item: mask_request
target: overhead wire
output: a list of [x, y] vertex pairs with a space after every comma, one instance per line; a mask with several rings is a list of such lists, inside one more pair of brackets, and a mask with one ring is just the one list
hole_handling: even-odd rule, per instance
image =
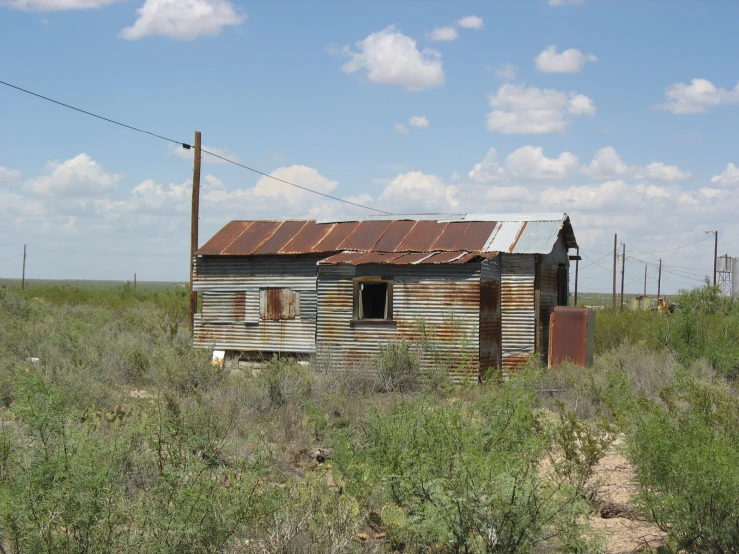
[[0, 263], [2, 263], [13, 259], [18, 258], [23, 256], [23, 254], [17, 254], [15, 255], [4, 259], [0, 259]]
[[[180, 145], [184, 148], [189, 149], [193, 148], [189, 143], [180, 141], [105, 117], [37, 93], [1, 80], [0, 84], [61, 106], [119, 126], [155, 137], [168, 142]], [[277, 177], [237, 162], [201, 148], [201, 151], [232, 164], [269, 178], [317, 195], [350, 205], [388, 215], [392, 215], [392, 213], [350, 201], [305, 187]]]

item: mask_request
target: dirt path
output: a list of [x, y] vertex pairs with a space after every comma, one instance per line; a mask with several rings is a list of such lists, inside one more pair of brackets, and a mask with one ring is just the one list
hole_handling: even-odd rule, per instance
[[634, 470], [630, 463], [621, 453], [623, 442], [620, 437], [613, 444], [608, 453], [598, 464], [592, 483], [597, 486], [596, 510], [591, 519], [592, 526], [601, 532], [607, 541], [607, 554], [628, 554], [635, 553], [647, 548], [655, 549], [663, 544], [665, 534], [656, 527], [635, 512], [633, 502], [638, 489]]

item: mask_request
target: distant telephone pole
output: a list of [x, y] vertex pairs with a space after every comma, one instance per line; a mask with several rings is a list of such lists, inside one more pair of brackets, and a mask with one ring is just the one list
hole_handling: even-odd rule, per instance
[[25, 288], [25, 270], [27, 254], [26, 248], [27, 244], [24, 244], [23, 258], [22, 265], [22, 290], [26, 289]]
[[661, 278], [662, 266], [662, 262], [661, 257], [659, 261], [658, 277], [658, 281], [657, 283], [658, 285], [657, 296], [659, 300], [661, 293]]
[[644, 289], [643, 296], [646, 297], [647, 295], [647, 266], [645, 263], [644, 287]]
[[617, 234], [614, 234], [613, 264], [613, 287], [612, 306], [612, 310], [615, 311], [616, 309], [616, 298], [617, 276], [616, 278], [617, 270]]
[[198, 247], [199, 195], [201, 167], [201, 133], [195, 130], [193, 179], [192, 190], [191, 232], [190, 265], [190, 331], [193, 332], [194, 328], [194, 317], [197, 310], [197, 294], [193, 288], [193, 283], [195, 267], [195, 253]]
[[626, 256], [625, 252], [626, 250], [625, 243], [623, 243], [622, 267], [621, 272], [621, 292], [620, 307], [620, 311], [623, 311], [624, 301], [624, 288], [625, 266], [625, 262]]

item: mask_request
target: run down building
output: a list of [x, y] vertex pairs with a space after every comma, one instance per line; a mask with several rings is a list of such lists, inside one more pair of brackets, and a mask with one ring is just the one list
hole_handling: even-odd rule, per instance
[[[330, 352], [334, 360], [338, 356], [346, 368], [367, 363], [385, 341], [419, 338], [423, 328], [427, 339], [455, 358], [454, 378], [476, 378], [491, 370], [511, 371], [537, 351], [545, 359], [548, 351], [549, 319], [554, 306], [568, 304], [569, 249], [578, 247], [568, 214], [531, 214], [483, 215], [463, 214], [443, 216], [392, 216], [325, 221], [303, 220], [230, 222], [196, 252], [194, 284], [203, 304], [194, 321], [194, 345], [235, 352], [307, 354]], [[431, 363], [426, 354], [422, 363]]]

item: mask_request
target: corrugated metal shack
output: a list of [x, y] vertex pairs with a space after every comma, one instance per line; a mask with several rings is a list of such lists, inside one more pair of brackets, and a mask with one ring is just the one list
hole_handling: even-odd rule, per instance
[[[456, 214], [439, 216], [388, 216], [341, 220], [232, 221], [196, 252], [194, 286], [202, 299], [202, 310], [195, 316], [194, 339], [195, 346], [247, 353], [278, 353], [303, 354], [328, 351], [348, 368], [367, 365], [382, 343], [394, 339], [429, 339], [433, 350], [455, 357], [458, 378], [479, 377], [490, 369], [511, 371], [537, 351], [546, 360], [549, 337], [549, 318], [554, 306], [568, 304], [569, 249], [578, 247], [568, 214]], [[430, 355], [425, 355], [424, 364], [431, 364]]]

